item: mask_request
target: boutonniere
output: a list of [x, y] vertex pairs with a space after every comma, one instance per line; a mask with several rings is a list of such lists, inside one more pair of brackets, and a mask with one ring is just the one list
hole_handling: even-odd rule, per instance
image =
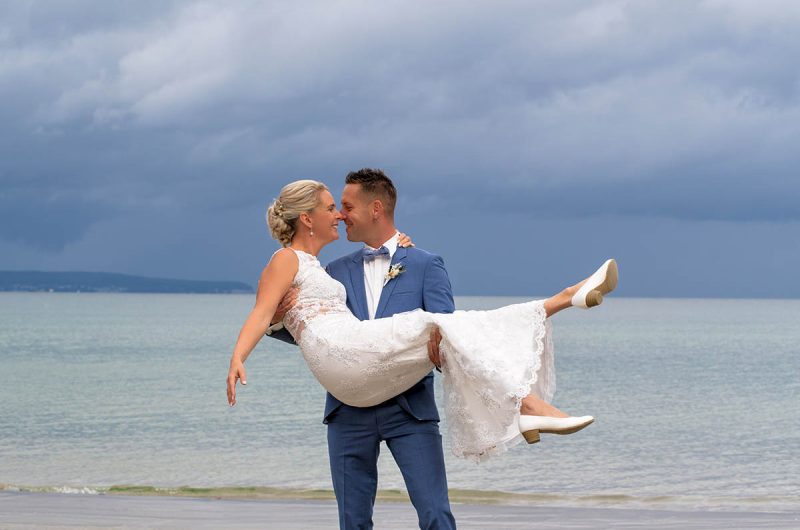
[[402, 263], [398, 263], [390, 266], [389, 270], [386, 275], [384, 281], [384, 286], [391, 280], [395, 278], [407, 270]]

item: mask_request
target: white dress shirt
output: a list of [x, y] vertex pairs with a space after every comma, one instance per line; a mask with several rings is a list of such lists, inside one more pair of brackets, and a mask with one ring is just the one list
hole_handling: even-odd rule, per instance
[[[364, 279], [369, 318], [374, 319], [380, 299], [386, 276], [389, 270], [392, 257], [397, 250], [399, 233], [395, 233], [395, 235], [381, 245], [385, 247], [389, 250], [389, 256], [377, 256], [371, 261], [364, 261], [363, 265], [364, 269]], [[370, 249], [373, 247], [365, 246]]]

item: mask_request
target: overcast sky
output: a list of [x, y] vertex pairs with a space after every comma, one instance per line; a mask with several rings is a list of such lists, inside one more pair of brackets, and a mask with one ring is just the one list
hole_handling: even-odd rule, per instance
[[[21, 1], [0, 3], [0, 269], [109, 271], [172, 278], [241, 280], [252, 284], [278, 244], [268, 236], [263, 213], [283, 184], [302, 177], [324, 180], [338, 198], [346, 172], [367, 166], [384, 168], [399, 189], [397, 224], [422, 247], [444, 256], [456, 294], [546, 295], [582, 278], [610, 255], [620, 262], [622, 296], [800, 297], [800, 2], [759, 0], [403, 2], [345, 1], [106, 2], [100, 1]], [[343, 238], [322, 253], [323, 263], [355, 248]]]

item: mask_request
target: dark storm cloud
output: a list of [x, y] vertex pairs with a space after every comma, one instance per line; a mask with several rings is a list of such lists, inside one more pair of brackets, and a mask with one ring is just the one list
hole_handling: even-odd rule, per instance
[[17, 192], [10, 194], [0, 192], [0, 238], [15, 242], [24, 243], [41, 250], [53, 251], [62, 249], [65, 243], [73, 242], [95, 223], [109, 217], [106, 205], [90, 202], [80, 195], [66, 196], [50, 195], [45, 197], [40, 190], [35, 193], [23, 193]]
[[229, 219], [249, 211], [258, 216], [284, 182], [312, 176], [339, 186], [346, 171], [367, 165], [386, 167], [399, 185], [405, 209], [436, 224], [442, 212], [524, 213], [530, 218], [578, 219], [604, 215], [744, 223], [752, 221], [791, 222], [800, 220], [797, 139], [800, 135], [800, 78], [793, 58], [800, 55], [800, 5], [790, 1], [707, 1], [689, 2], [561, 1], [472, 3], [454, 2], [24, 2], [0, 6], [0, 197], [3, 203], [1, 239], [56, 252], [83, 240], [93, 227], [135, 232], [142, 217], [162, 226], [156, 232], [171, 235], [212, 218]]

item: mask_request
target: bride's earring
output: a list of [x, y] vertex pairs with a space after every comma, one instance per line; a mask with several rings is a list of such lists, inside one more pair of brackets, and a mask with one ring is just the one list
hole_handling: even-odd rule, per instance
[[313, 232], [313, 228], [310, 227], [310, 237], [313, 237], [314, 233]]

